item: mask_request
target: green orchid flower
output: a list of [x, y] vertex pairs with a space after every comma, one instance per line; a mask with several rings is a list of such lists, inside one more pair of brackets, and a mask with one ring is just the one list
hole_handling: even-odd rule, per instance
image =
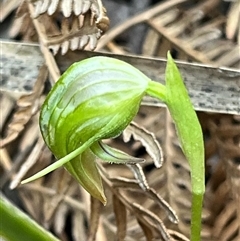
[[189, 161], [191, 169], [193, 197], [192, 212], [192, 230], [194, 241], [199, 240], [200, 234], [201, 210], [204, 187], [204, 152], [201, 128], [176, 65], [168, 53], [168, 62], [166, 72], [166, 86], [151, 80], [136, 68], [122, 61], [107, 57], [93, 57], [74, 64], [61, 76], [48, 95], [42, 107], [40, 115], [40, 129], [45, 142], [49, 148], [58, 160], [38, 173], [22, 182], [26, 183], [34, 180], [60, 167], [64, 166], [77, 181], [94, 197], [106, 205], [106, 200], [100, 175], [96, 163], [96, 158], [112, 163], [122, 163], [129, 164], [143, 161], [111, 147], [103, 143], [102, 140], [115, 137], [121, 134], [130, 123], [138, 112], [143, 96], [147, 94], [157, 98], [165, 102], [174, 120], [183, 151]]
[[45, 142], [59, 161], [53, 164], [51, 170], [63, 165], [80, 184], [93, 196], [105, 204], [106, 201], [101, 180], [95, 161], [97, 157], [103, 160], [113, 163], [136, 163], [144, 160], [129, 156], [125, 153], [121, 152], [106, 145], [100, 140], [116, 137], [127, 127], [137, 113], [142, 99], [148, 86], [149, 79], [144, 74], [137, 70], [132, 72], [132, 66], [116, 59], [111, 59], [104, 57], [95, 57], [72, 65], [61, 77], [52, 89], [45, 101], [41, 110], [40, 117], [40, 129]]

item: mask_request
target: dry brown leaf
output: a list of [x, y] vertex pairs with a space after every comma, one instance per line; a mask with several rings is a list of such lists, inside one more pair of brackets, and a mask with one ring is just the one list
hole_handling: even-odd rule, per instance
[[128, 166], [134, 174], [135, 177], [138, 182], [139, 186], [145, 191], [149, 190], [149, 186], [146, 179], [145, 175], [141, 166], [139, 165], [141, 164], [136, 164], [128, 165], [129, 164], [125, 165]]
[[[37, 214], [37, 218], [46, 228], [53, 227], [54, 232], [59, 236], [61, 240], [65, 240], [66, 236], [66, 230], [68, 230], [67, 224], [70, 218], [73, 225], [71, 227], [71, 231], [73, 234], [82, 229], [76, 225], [80, 222], [75, 223], [75, 221], [73, 213], [78, 212], [79, 215], [82, 215], [83, 221], [86, 222], [86, 204], [83, 203], [79, 191], [79, 185], [74, 181], [70, 183], [63, 174], [68, 174], [65, 170], [61, 169], [49, 174], [47, 179], [41, 179], [41, 183], [37, 184], [35, 182], [30, 184], [22, 185], [20, 191], [23, 199], [33, 196], [37, 198], [41, 197], [42, 207], [40, 212], [36, 212]], [[30, 202], [27, 207], [28, 211], [31, 212], [36, 208], [37, 208], [35, 203], [30, 204]], [[86, 227], [82, 226], [83, 229], [86, 235]], [[67, 179], [71, 176], [68, 175]], [[84, 232], [82, 235], [84, 238]]]
[[167, 214], [170, 221], [173, 223], [177, 224], [178, 222], [179, 221], [177, 216], [176, 213], [166, 201], [158, 194], [156, 192], [154, 189], [150, 188], [147, 193], [148, 196], [157, 204], [166, 211]]
[[[61, 29], [58, 30], [59, 33], [53, 35], [51, 29], [46, 29], [46, 35], [47, 39], [42, 39], [48, 47], [54, 51], [55, 55], [61, 46], [61, 53], [64, 54], [70, 49], [72, 50], [81, 49], [85, 48], [89, 43], [89, 49], [95, 49], [97, 42], [101, 35], [101, 31], [97, 27], [91, 23], [91, 15], [89, 11], [84, 15], [77, 16], [73, 16], [67, 19], [63, 19], [61, 25]], [[42, 26], [47, 26], [46, 23], [51, 21], [51, 24], [57, 28], [56, 21], [57, 23], [57, 19], [53, 21], [53, 18], [45, 15], [38, 20], [44, 25]]]
[[[234, 237], [235, 238], [240, 237], [240, 206], [238, 205], [240, 202], [240, 161], [240, 122], [235, 119], [231, 116], [223, 116], [220, 122], [214, 125], [215, 129], [216, 141], [218, 149], [220, 156], [223, 161], [225, 168], [226, 166], [227, 180], [228, 184], [231, 190], [231, 196], [233, 200], [232, 208], [228, 204], [228, 209], [222, 212], [222, 218], [218, 218], [224, 222], [221, 229], [221, 234], [218, 236], [225, 240], [229, 240]], [[231, 209], [234, 214], [234, 217], [229, 214]], [[221, 226], [217, 219], [218, 226]]]
[[189, 239], [180, 233], [174, 230], [168, 229], [168, 231], [170, 234], [174, 239], [174, 240], [179, 241], [189, 241]]
[[[19, 144], [16, 148], [16, 144], [12, 144], [14, 147], [14, 152], [11, 151], [11, 145], [10, 143], [9, 147], [4, 148], [3, 150], [8, 150], [8, 152], [11, 157], [12, 161], [11, 169], [3, 174], [0, 181], [1, 185], [0, 186], [4, 186], [9, 179], [11, 179], [14, 175], [20, 168], [24, 161], [26, 161], [31, 152], [33, 152], [32, 148], [34, 148], [35, 144], [38, 145], [36, 143], [39, 138], [39, 129], [37, 125], [38, 121], [37, 116], [33, 116], [28, 124], [25, 129], [19, 140]], [[36, 160], [37, 156], [36, 159], [34, 156], [34, 160]], [[4, 158], [4, 156], [1, 157]]]
[[[69, 211], [69, 206], [64, 203], [60, 203], [60, 205], [58, 205], [56, 212], [54, 216], [53, 228], [57, 235], [61, 237], [61, 235], [63, 235], [65, 227], [67, 222], [67, 218]], [[49, 224], [46, 225], [49, 226]]]
[[113, 187], [118, 188], [124, 188], [135, 190], [139, 189], [139, 185], [137, 180], [125, 178], [123, 177], [111, 177], [110, 179], [112, 183]]
[[[149, 27], [149, 36], [145, 39], [142, 52], [146, 55], [155, 55], [166, 58], [166, 50], [172, 50], [176, 58], [188, 61], [188, 60], [210, 64], [214, 66], [230, 66], [234, 68], [239, 68], [240, 61], [239, 48], [238, 44], [225, 38], [225, 34], [222, 30], [225, 28], [226, 22], [226, 17], [218, 10], [224, 6], [223, 1], [218, 0], [200, 1], [197, 5], [190, 1], [186, 1], [188, 4], [181, 4], [181, 1], [172, 0], [162, 3], [140, 14], [128, 19], [122, 24], [109, 31], [105, 37], [100, 40], [97, 49], [103, 48], [109, 41], [113, 41], [114, 38], [126, 31], [133, 26], [139, 23], [146, 23]], [[239, 12], [240, 7], [234, 7], [234, 13], [231, 15], [232, 23], [239, 28]], [[230, 58], [226, 61], [224, 55], [230, 45], [234, 58]], [[238, 5], [240, 1], [236, 0], [232, 5]], [[236, 29], [235, 36], [237, 31], [240, 37], [240, 31]], [[215, 58], [218, 57], [220, 61]]]
[[[145, 211], [147, 210], [144, 206], [144, 204], [139, 204], [136, 202], [141, 202], [148, 199], [145, 198], [147, 197], [155, 201], [160, 197], [157, 195], [152, 193], [152, 190], [149, 188], [144, 175], [140, 167], [136, 167], [133, 169], [137, 169], [137, 173], [136, 178], [137, 176], [138, 183], [142, 182], [143, 189], [134, 181], [136, 180], [131, 180], [126, 178], [118, 177], [109, 177], [109, 176], [101, 165], [99, 166], [103, 179], [109, 188], [110, 187], [113, 193], [131, 213], [135, 217], [135, 221], [140, 220], [149, 227], [153, 227], [157, 231], [158, 235], [162, 233], [166, 238], [170, 236], [164, 226], [163, 222], [158, 219], [157, 226], [155, 222], [155, 227], [153, 224], [156, 217], [151, 211]], [[176, 219], [176, 218], [173, 214], [175, 212], [168, 210], [167, 213], [172, 212], [172, 216]], [[131, 223], [127, 222], [128, 228]], [[166, 209], [168, 209], [169, 205], [166, 205]], [[156, 205], [154, 211], [156, 213]], [[161, 204], [160, 207], [165, 206]], [[142, 210], [140, 213], [138, 209]], [[142, 214], [145, 213], [147, 217]], [[159, 199], [158, 202], [162, 202]], [[167, 240], [172, 240], [170, 239], [164, 239]], [[158, 236], [153, 236], [156, 237]]]
[[42, 211], [43, 197], [42, 193], [30, 192], [32, 191], [26, 190], [21, 190], [21, 192], [19, 192], [19, 194], [23, 203], [24, 207], [28, 212], [29, 215], [34, 218], [37, 222], [42, 223], [42, 218], [41, 220], [42, 215]]
[[[212, 233], [213, 237], [222, 241], [225, 240], [230, 240], [230, 239], [226, 237], [229, 235], [229, 229], [228, 228], [232, 226], [230, 225], [234, 225], [235, 226], [235, 230], [230, 231], [230, 235], [232, 235], [232, 237], [237, 236], [237, 228], [236, 223], [237, 225], [236, 212], [236, 204], [232, 201], [228, 201], [228, 203], [221, 212], [218, 216], [214, 225]], [[235, 236], [234, 234], [235, 232]]]
[[72, 188], [68, 188], [72, 186], [74, 187], [74, 185], [72, 185], [74, 181], [69, 174], [64, 170], [66, 169], [60, 169], [55, 172], [52, 173], [52, 174], [45, 184], [46, 186], [50, 186], [54, 189], [56, 193], [57, 194], [50, 198], [46, 198], [45, 204], [43, 209], [44, 213], [44, 222], [46, 227], [50, 227], [52, 223], [54, 215], [63, 201], [66, 195], [70, 195], [72, 191]]
[[[11, 169], [12, 165], [12, 161], [6, 149], [4, 148], [2, 149], [0, 149], [0, 158], [1, 168], [2, 168], [6, 171], [4, 172], [9, 172]], [[0, 187], [2, 188], [3, 186], [3, 182], [5, 185], [5, 182], [3, 180], [4, 175], [2, 175], [0, 181], [1, 179], [1, 183]]]

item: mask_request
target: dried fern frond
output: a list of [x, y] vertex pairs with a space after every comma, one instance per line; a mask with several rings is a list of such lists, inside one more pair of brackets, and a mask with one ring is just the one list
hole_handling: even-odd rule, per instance
[[1, 0], [0, 5], [1, 12], [0, 17], [0, 22], [3, 22], [6, 17], [14, 10], [19, 6], [20, 2], [19, 0]]
[[28, 4], [30, 9], [31, 14], [35, 19], [41, 26], [38, 30], [38, 33], [42, 43], [43, 43], [51, 49], [55, 55], [61, 47], [61, 53], [64, 54], [69, 50], [84, 49], [88, 45], [90, 50], [95, 50], [98, 40], [101, 36], [109, 27], [109, 21], [106, 15], [106, 11], [100, 0], [96, 1], [91, 1], [87, 0], [81, 1], [54, 1], [44, 0], [42, 1], [34, 1]]
[[[174, 211], [169, 205], [154, 189], [150, 187], [147, 180], [142, 167], [139, 165], [127, 165], [134, 174], [130, 173], [122, 166], [115, 165], [112, 170], [112, 165], [99, 165], [101, 175], [107, 186], [111, 191], [113, 193], [114, 211], [116, 219], [117, 233], [119, 240], [127, 240], [131, 236], [131, 232], [135, 232], [134, 241], [137, 237], [141, 238], [146, 237], [162, 238], [164, 240], [172, 240], [171, 236], [168, 232], [168, 230], [164, 224], [166, 220], [170, 220], [173, 223], [177, 223], [178, 219]], [[125, 132], [125, 141], [129, 141], [131, 136], [145, 146], [147, 151], [153, 159], [157, 159], [157, 164], [159, 167], [159, 162], [162, 158], [161, 150], [157, 144], [156, 146], [156, 139], [154, 135], [134, 123], [133, 122]], [[122, 171], [114, 171], [118, 166]], [[139, 224], [142, 229], [142, 232], [139, 231]], [[114, 172], [108, 173], [109, 168]], [[121, 204], [117, 206], [116, 202]], [[161, 210], [162, 208], [164, 211], [162, 214]], [[158, 217], [154, 215], [158, 213]], [[129, 219], [129, 215], [131, 215], [131, 219]], [[135, 178], [133, 180], [133, 174]], [[163, 220], [160, 219], [161, 216]]]
[[[160, 4], [138, 15], [128, 19], [120, 26], [118, 26], [108, 32], [107, 36], [99, 41], [98, 49], [104, 47], [107, 43], [126, 31], [131, 27], [137, 24], [144, 23], [149, 26], [149, 32], [146, 34], [142, 52], [146, 55], [153, 55], [163, 57], [165, 57], [168, 50], [172, 50], [178, 59], [199, 62], [216, 66], [226, 66], [234, 68], [239, 68], [240, 61], [239, 48], [239, 44], [236, 43], [225, 38], [225, 34], [222, 29], [225, 29], [227, 18], [219, 10], [222, 1], [218, 0], [198, 1], [198, 4], [191, 1], [186, 1], [186, 5], [179, 0], [172, 0]], [[239, 18], [235, 12], [234, 24], [238, 24]], [[237, 7], [235, 11], [240, 11]]]
[[[21, 35], [24, 40], [36, 41], [40, 40], [44, 45], [49, 47], [55, 55], [61, 48], [61, 53], [64, 54], [69, 50], [84, 49], [88, 44], [88, 49], [93, 50], [95, 49], [99, 38], [105, 33], [109, 26], [109, 20], [106, 14], [106, 11], [100, 0], [93, 1], [87, 0], [79, 1], [51, 0], [40, 0], [38, 1], [34, 0], [29, 2], [26, 0], [19, 6], [16, 16], [16, 18], [10, 30], [10, 36], [15, 37]], [[38, 28], [34, 22], [34, 21], [38, 23]]]
[[[172, 240], [171, 236], [168, 232], [166, 227], [163, 222], [160, 218], [156, 216], [156, 207], [155, 212], [149, 210], [149, 208], [144, 207], [144, 204], [139, 204], [140, 199], [142, 202], [146, 197], [146, 192], [143, 192], [139, 186], [134, 184], [134, 180], [120, 179], [113, 178], [109, 176], [102, 166], [100, 166], [101, 176], [102, 174], [103, 179], [108, 187], [110, 188], [112, 193], [114, 194], [114, 198], [117, 198], [119, 203], [120, 201], [126, 209], [131, 212], [131, 222], [130, 220], [126, 224], [129, 230], [129, 226], [134, 220], [134, 216], [136, 221], [144, 223], [144, 225], [139, 225], [142, 227], [146, 224], [152, 235], [148, 234], [148, 235], [160, 238], [161, 236], [165, 240]], [[125, 231], [125, 227], [122, 222], [117, 222], [118, 231], [118, 235], [125, 238], [124, 236], [131, 235]], [[118, 221], [119, 219], [119, 210], [115, 214]], [[132, 181], [132, 183], [129, 187], [129, 185]], [[135, 188], [131, 189], [131, 186]], [[136, 230], [137, 227], [134, 226]], [[138, 231], [139, 233], [139, 228]]]
[[[44, 143], [40, 136], [40, 134], [41, 133], [37, 132], [38, 136], [37, 142], [33, 145], [32, 149], [28, 157], [22, 165], [18, 172], [14, 177], [10, 185], [10, 189], [13, 189], [17, 187], [21, 181], [22, 179], [28, 172], [36, 163], [39, 158], [40, 155], [44, 148]], [[34, 125], [37, 126], [37, 119], [34, 119]]]
[[63, 14], [64, 17], [68, 18], [71, 14], [75, 14], [77, 16], [85, 13], [90, 10], [98, 17], [99, 17], [101, 8], [103, 3], [99, 0], [31, 0], [35, 8], [34, 17], [38, 17], [41, 14], [48, 13], [48, 15], [52, 15], [58, 11], [60, 10]]
[[36, 42], [38, 41], [38, 37], [35, 29], [32, 20], [31, 16], [28, 10], [28, 6], [26, 0], [22, 1], [18, 8], [16, 12], [15, 18], [9, 32], [9, 34], [11, 38], [15, 38], [21, 36], [23, 40], [32, 42]]
[[[88, 45], [91, 50], [94, 50], [96, 47], [98, 39], [101, 37], [101, 32], [92, 21], [90, 12], [88, 12], [84, 15], [76, 16], [71, 16], [71, 18], [65, 19], [62, 20], [60, 28], [57, 26], [58, 19], [52, 19], [54, 18], [47, 15], [41, 16], [39, 18], [39, 22], [44, 26], [49, 26], [45, 30], [46, 39], [42, 39], [45, 44], [53, 51], [55, 55], [61, 47], [61, 54], [64, 55], [69, 49], [73, 50], [80, 49], [84, 49]], [[50, 21], [52, 25], [47, 25]], [[55, 33], [53, 35], [53, 28]]]
[[232, 2], [229, 10], [227, 15], [226, 28], [226, 37], [229, 39], [233, 40], [236, 35], [237, 37], [238, 44], [240, 44], [240, 0], [236, 0]]
[[39, 100], [43, 90], [44, 84], [46, 80], [48, 73], [46, 67], [47, 66], [42, 66], [40, 70], [39, 71], [39, 75], [37, 80], [34, 85], [32, 93], [25, 95], [21, 96], [19, 100], [17, 102], [18, 109], [14, 114], [10, 124], [9, 123], [6, 136], [0, 143], [0, 147], [2, 148], [17, 138], [24, 129], [25, 126], [29, 121], [34, 114], [38, 111], [39, 105]]
[[[216, 220], [215, 229], [213, 234], [219, 238], [219, 240], [231, 240], [235, 238], [237, 240], [240, 236], [240, 205], [239, 207], [240, 199], [240, 122], [236, 119], [231, 116], [224, 116], [220, 119], [220, 123], [218, 124], [212, 122], [211, 126], [216, 136], [216, 140], [218, 151], [226, 169], [227, 177], [227, 183], [231, 191], [230, 200], [228, 200], [227, 205], [220, 215], [218, 219]], [[231, 216], [226, 214], [232, 212]], [[228, 204], [232, 203], [232, 205]]]
[[93, 20], [94, 18], [98, 28], [103, 32], [104, 32], [108, 29], [109, 25], [109, 20], [106, 15], [106, 9], [104, 8], [101, 0], [30, 0], [33, 4], [35, 10], [33, 14], [35, 18], [39, 16], [41, 14], [47, 13], [48, 15], [52, 15], [57, 13], [58, 12], [62, 12], [62, 13], [65, 18], [69, 18], [72, 14], [73, 15], [77, 16], [84, 15], [88, 12], [91, 12], [92, 18]]
[[125, 238], [127, 233], [126, 231], [127, 229], [127, 210], [124, 204], [120, 201], [116, 195], [113, 195], [113, 209], [115, 214], [117, 230], [117, 236], [119, 241], [124, 241]]

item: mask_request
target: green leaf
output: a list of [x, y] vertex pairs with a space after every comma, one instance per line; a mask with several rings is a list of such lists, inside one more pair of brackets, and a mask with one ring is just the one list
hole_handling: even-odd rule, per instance
[[0, 227], [0, 240], [2, 240], [1, 237], [3, 237], [10, 241], [17, 241], [21, 240], [28, 241], [26, 240], [37, 241], [61, 241], [55, 237], [49, 232], [42, 227], [32, 219], [20, 210], [5, 198], [1, 192], [0, 194], [0, 214], [1, 218]]
[[180, 137], [181, 146], [186, 157], [189, 162], [191, 170], [191, 178], [193, 198], [192, 199], [192, 212], [191, 235], [191, 240], [194, 241], [200, 240], [201, 222], [201, 216], [203, 195], [205, 191], [205, 180], [204, 157], [204, 145], [202, 132], [200, 124], [191, 102], [179, 71], [172, 58], [169, 52], [168, 54], [168, 59], [166, 71], [166, 103], [176, 126], [178, 136]]
[[191, 102], [179, 71], [169, 52], [165, 76], [166, 82], [166, 86], [156, 82], [152, 81], [149, 82], [147, 90], [147, 94], [157, 98], [165, 102], [175, 123], [178, 136], [179, 137], [182, 149], [190, 165], [191, 175], [192, 197], [191, 224], [191, 241], [200, 241], [201, 221], [201, 217], [203, 197], [205, 190], [204, 144], [201, 127]]

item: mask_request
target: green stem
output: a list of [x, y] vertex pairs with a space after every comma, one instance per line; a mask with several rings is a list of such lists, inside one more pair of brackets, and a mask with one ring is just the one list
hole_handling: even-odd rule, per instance
[[147, 90], [146, 89], [147, 94], [160, 100], [160, 101], [164, 101], [165, 103], [166, 99], [166, 87], [162, 84], [159, 83], [155, 81], [149, 81], [148, 85]]
[[200, 194], [192, 193], [192, 202], [191, 219], [191, 241], [195, 241], [200, 240], [201, 226], [201, 221], [199, 223], [199, 219], [200, 221], [202, 216], [202, 208], [203, 198], [203, 194]]
[[29, 240], [40, 241], [61, 241], [55, 237], [49, 232], [43, 228], [28, 216], [16, 207], [11, 203], [1, 194], [0, 195], [0, 238], [3, 237], [9, 241]]
[[166, 86], [165, 88], [160, 84], [156, 82], [155, 83], [151, 82], [148, 87], [147, 94], [152, 96], [165, 102], [169, 110], [175, 124], [177, 133], [181, 144], [182, 149], [190, 165], [191, 175], [192, 197], [191, 224], [191, 241], [200, 241], [201, 223], [201, 216], [203, 200], [203, 196], [205, 191], [205, 185], [204, 180], [205, 174], [204, 169], [204, 147], [202, 131], [195, 111], [193, 107], [180, 73], [171, 56], [168, 52], [168, 59], [165, 77], [166, 82]]

